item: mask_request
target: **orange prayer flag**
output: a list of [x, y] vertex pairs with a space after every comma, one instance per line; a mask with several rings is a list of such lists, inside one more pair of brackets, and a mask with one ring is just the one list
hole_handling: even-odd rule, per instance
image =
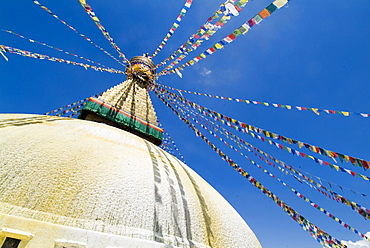
[[267, 9], [263, 9], [258, 15], [259, 15], [264, 19], [270, 15], [270, 14]]

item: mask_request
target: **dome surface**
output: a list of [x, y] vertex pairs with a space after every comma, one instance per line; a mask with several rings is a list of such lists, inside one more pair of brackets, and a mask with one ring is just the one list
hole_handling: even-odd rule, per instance
[[261, 247], [253, 232], [239, 215], [222, 196], [188, 166], [153, 144], [130, 133], [107, 125], [88, 121], [49, 116], [16, 114], [0, 114], [0, 235], [9, 231], [28, 233], [27, 247], [33, 248], [52, 247], [95, 247], [99, 248], [148, 247], [191, 247], [250, 248]]

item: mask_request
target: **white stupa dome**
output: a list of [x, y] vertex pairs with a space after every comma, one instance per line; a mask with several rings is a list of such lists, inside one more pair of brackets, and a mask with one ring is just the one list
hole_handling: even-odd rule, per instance
[[10, 114], [1, 114], [0, 119], [0, 245], [8, 239], [20, 240], [19, 247], [36, 248], [66, 247], [73, 248], [174, 247], [256, 248], [261, 247], [255, 235], [245, 222], [223, 197], [188, 166], [150, 142], [125, 131], [103, 124], [82, 120], [38, 115]]

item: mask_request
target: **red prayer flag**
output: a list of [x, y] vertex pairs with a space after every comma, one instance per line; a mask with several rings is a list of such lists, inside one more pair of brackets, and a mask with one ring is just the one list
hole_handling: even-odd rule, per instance
[[236, 35], [232, 33], [233, 34], [228, 35], [229, 38], [233, 40], [237, 39], [236, 38]]
[[370, 169], [370, 162], [362, 160], [361, 161], [361, 162], [364, 168], [366, 169]]

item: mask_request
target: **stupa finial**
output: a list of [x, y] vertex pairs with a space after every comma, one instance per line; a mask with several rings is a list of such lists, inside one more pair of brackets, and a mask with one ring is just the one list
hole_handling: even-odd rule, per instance
[[102, 122], [107, 124], [133, 133], [158, 145], [161, 144], [163, 130], [156, 125], [158, 125], [155, 111], [148, 93], [148, 87], [154, 83], [156, 74], [155, 65], [148, 56], [136, 56], [131, 59], [129, 65], [126, 70], [127, 79], [120, 84], [107, 90], [99, 98], [90, 98], [82, 110], [79, 118], [98, 122]]
[[126, 74], [128, 79], [136, 79], [137, 83], [141, 83], [144, 84], [143, 86], [147, 87], [152, 83], [155, 81], [156, 72], [155, 65], [149, 57], [147, 53], [142, 56], [136, 56], [134, 57], [129, 61], [130, 63], [126, 70]]

